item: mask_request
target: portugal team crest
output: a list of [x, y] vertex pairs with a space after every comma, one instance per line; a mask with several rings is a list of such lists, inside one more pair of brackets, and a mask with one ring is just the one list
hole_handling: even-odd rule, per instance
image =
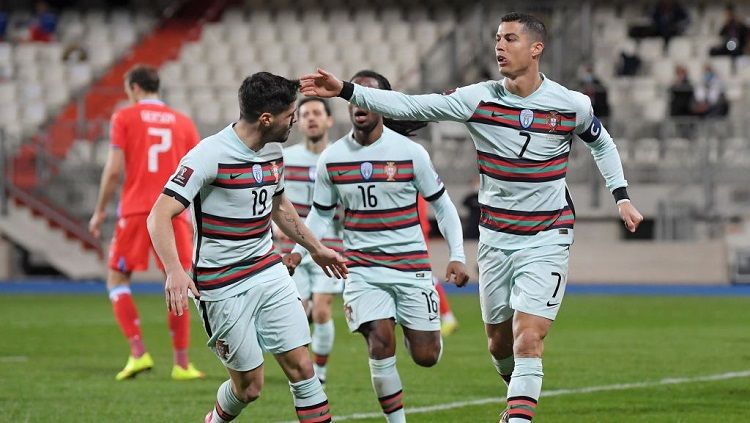
[[520, 124], [524, 129], [528, 129], [533, 123], [534, 118], [534, 114], [531, 110], [527, 109], [525, 109], [520, 112], [519, 119]]
[[274, 183], [278, 183], [279, 181], [279, 168], [274, 160], [272, 163], [271, 161], [271, 171], [272, 175], [274, 178]]
[[560, 120], [559, 113], [555, 111], [550, 111], [547, 119], [547, 123], [550, 129], [550, 132], [553, 132], [557, 127], [560, 122]]
[[217, 355], [221, 358], [225, 360], [228, 358], [229, 350], [229, 345], [223, 340], [217, 340], [215, 344], [215, 347]]
[[256, 182], [260, 184], [263, 180], [263, 170], [261, 165], [259, 164], [254, 164], [252, 167], [252, 173], [254, 178]]
[[387, 177], [387, 181], [395, 181], [395, 177], [397, 173], [397, 167], [395, 163], [396, 162], [387, 162], [387, 163], [384, 169]]
[[353, 310], [351, 306], [352, 305], [346, 304], [344, 309], [345, 315], [345, 317], [348, 322], [352, 322], [353, 318]]
[[363, 162], [360, 166], [360, 170], [362, 177], [366, 180], [370, 180], [373, 174], [373, 167], [372, 163], [368, 162]]

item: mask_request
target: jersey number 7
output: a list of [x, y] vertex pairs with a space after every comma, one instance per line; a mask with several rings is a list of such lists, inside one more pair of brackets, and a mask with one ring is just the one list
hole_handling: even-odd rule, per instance
[[151, 145], [148, 150], [148, 171], [152, 173], [158, 172], [158, 154], [167, 152], [171, 149], [172, 143], [172, 131], [168, 128], [161, 128], [149, 127], [147, 130], [148, 135], [155, 136], [160, 138], [160, 143]]

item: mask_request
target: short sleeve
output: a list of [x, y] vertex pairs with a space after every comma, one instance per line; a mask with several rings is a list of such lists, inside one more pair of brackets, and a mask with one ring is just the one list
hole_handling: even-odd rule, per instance
[[316, 178], [314, 186], [313, 202], [315, 207], [324, 210], [330, 210], [336, 207], [337, 203], [339, 202], [339, 198], [337, 189], [332, 182], [329, 175], [325, 158], [326, 157], [325, 152], [318, 161], [316, 171]]
[[444, 185], [441, 179], [435, 170], [428, 153], [422, 146], [416, 144], [414, 159], [414, 165], [415, 185], [419, 192], [427, 201], [431, 202], [441, 197], [445, 191]]
[[211, 155], [198, 150], [203, 150], [198, 147], [193, 149], [183, 157], [176, 171], [170, 178], [165, 186], [163, 193], [176, 199], [187, 208], [203, 187], [211, 183], [216, 177], [218, 165]]
[[126, 147], [126, 140], [127, 142], [126, 131], [125, 118], [121, 112], [117, 112], [112, 115], [110, 126], [110, 143], [111, 147], [119, 148], [124, 150]]

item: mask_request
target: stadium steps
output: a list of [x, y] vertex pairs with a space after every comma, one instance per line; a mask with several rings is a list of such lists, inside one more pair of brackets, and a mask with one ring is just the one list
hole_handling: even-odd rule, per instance
[[[77, 129], [78, 104], [71, 101], [51, 123], [44, 138], [54, 141], [42, 144], [40, 137], [36, 137], [20, 147], [17, 155], [11, 159], [13, 172], [6, 187], [16, 209], [25, 208], [41, 232], [51, 232], [60, 235], [59, 239], [40, 242], [31, 241], [6, 220], [0, 230], [11, 238], [33, 244], [28, 247], [50, 258], [50, 263], [70, 277], [87, 277], [94, 274], [101, 275], [101, 269], [93, 273], [93, 267], [84, 258], [97, 258], [97, 264], [103, 255], [101, 243], [89, 236], [83, 223], [71, 218], [60, 207], [56, 207], [34, 190], [45, 182], [38, 179], [37, 167], [41, 149], [47, 163], [64, 160], [68, 151], [78, 138], [95, 140], [102, 136], [103, 125], [88, 125], [82, 134]], [[215, 0], [209, 1], [187, 0], [174, 15], [161, 23], [154, 32], [148, 35], [96, 82], [89, 87], [85, 96], [84, 112], [87, 122], [107, 121], [117, 104], [126, 99], [121, 86], [123, 75], [133, 64], [144, 63], [158, 66], [177, 56], [183, 43], [198, 38], [205, 23], [217, 19], [228, 5], [229, 0]], [[67, 248], [59, 250], [57, 241]], [[52, 168], [53, 177], [58, 170]], [[70, 241], [77, 245], [72, 248]], [[75, 257], [80, 249], [80, 257]], [[17, 211], [18, 216], [25, 215]]]
[[102, 262], [102, 256], [99, 251], [84, 247], [78, 239], [73, 238], [60, 228], [52, 226], [45, 217], [34, 213], [31, 208], [22, 206], [15, 202], [9, 202], [7, 215], [0, 215], [0, 229], [5, 237], [25, 249], [45, 258], [50, 265], [70, 279], [84, 279], [101, 278], [104, 273], [104, 266]]

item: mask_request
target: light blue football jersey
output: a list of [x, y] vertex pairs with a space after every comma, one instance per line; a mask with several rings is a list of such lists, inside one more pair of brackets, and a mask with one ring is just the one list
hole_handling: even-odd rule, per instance
[[447, 120], [463, 122], [467, 127], [476, 147], [480, 174], [479, 201], [481, 205], [480, 241], [496, 248], [515, 249], [546, 245], [572, 243], [575, 213], [565, 180], [571, 144], [575, 134], [589, 146], [609, 189], [613, 190], [627, 186], [619, 156], [612, 138], [594, 115], [589, 98], [583, 94], [568, 89], [542, 75], [541, 87], [527, 97], [516, 96], [506, 89], [502, 81], [488, 81], [460, 88], [442, 94], [410, 95], [355, 85], [350, 102], [360, 107], [399, 119], [433, 120]]
[[217, 134], [207, 137], [183, 157], [176, 172], [165, 186], [164, 193], [178, 200], [186, 207], [190, 206], [193, 216], [194, 236], [193, 278], [203, 301], [216, 301], [236, 295], [250, 288], [253, 284], [289, 276], [273, 246], [271, 238], [271, 225], [273, 197], [284, 192], [284, 167], [281, 144], [269, 143], [256, 152], [247, 147], [236, 134], [231, 124]]
[[431, 274], [429, 257], [419, 222], [417, 206], [417, 193], [429, 201], [439, 198], [445, 191], [444, 185], [433, 168], [427, 152], [422, 146], [385, 127], [382, 136], [373, 144], [366, 146], [359, 144], [350, 133], [335, 143], [323, 152], [317, 166], [318, 171], [314, 191], [314, 204], [317, 209], [330, 210], [340, 202], [344, 208], [343, 230], [345, 255], [350, 272], [350, 279], [370, 280], [399, 283], [429, 279]]

